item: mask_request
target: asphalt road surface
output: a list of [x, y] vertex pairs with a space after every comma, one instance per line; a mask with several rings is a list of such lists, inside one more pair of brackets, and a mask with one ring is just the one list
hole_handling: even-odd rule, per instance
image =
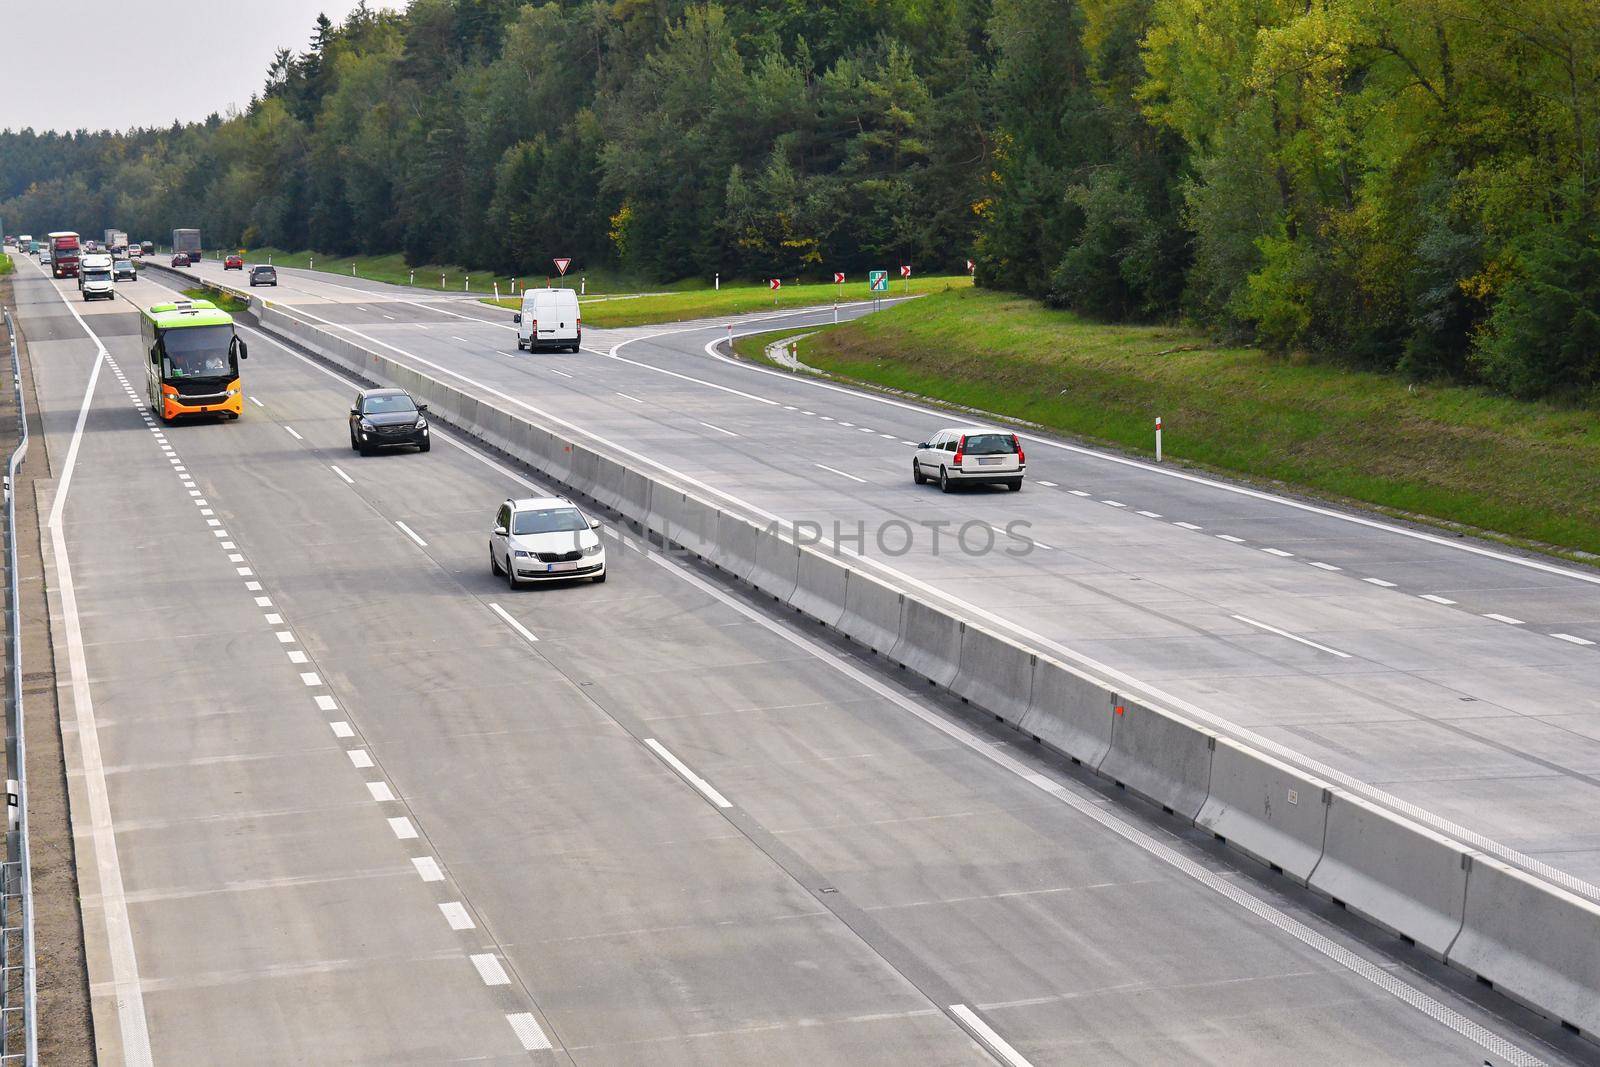
[[[345, 423], [353, 385], [252, 332], [243, 420], [162, 427], [148, 417], [133, 306], [170, 295], [149, 277], [92, 306], [24, 261], [16, 285], [57, 479], [46, 534], [66, 740], [98, 1036], [104, 1063], [1065, 1063], [1556, 1063], [1584, 1049], [1508, 1004], [1147, 812], [789, 623], [688, 563], [611, 543], [609, 583], [508, 591], [487, 568], [487, 527], [500, 499], [537, 491], [529, 479], [442, 435], [432, 453], [355, 457]], [[1308, 545], [1279, 506], [1060, 451], [1030, 456], [1035, 482], [1021, 496], [940, 496], [910, 488], [904, 444], [936, 424], [917, 413], [712, 361], [702, 331], [631, 342], [589, 334], [601, 354], [519, 357], [498, 316], [462, 304], [361, 306], [309, 293], [304, 309], [531, 400], [727, 492], [796, 517], [1029, 515], [1051, 548], [1024, 560], [908, 555], [893, 566], [1189, 693], [1214, 684], [1277, 697], [1254, 705], [1252, 725], [1294, 738], [1289, 693], [1390, 691], [1389, 704], [1446, 681], [1378, 665], [1404, 648], [1442, 658], [1481, 629], [1499, 651], [1544, 640], [1533, 626], [1499, 629], [1473, 615], [1170, 526], [1230, 502], [1235, 530], [1353, 570], [1366, 537], [1458, 565], [1461, 581], [1496, 563], [1309, 514], [1327, 536]], [[1201, 589], [1277, 625], [1309, 606], [1350, 626], [1305, 630], [1357, 660], [1326, 664], [1294, 641], [1217, 626]], [[1383, 571], [1401, 586], [1429, 568], [1390, 557]], [[1577, 678], [1592, 652], [1551, 641]], [[1584, 785], [1551, 772], [1575, 811]], [[1363, 737], [1400, 719], [1355, 716]], [[1139, 576], [1104, 561], [1147, 559]], [[1438, 650], [1418, 651], [1425, 616]], [[1297, 717], [1334, 730], [1308, 706]]]
[[[1136, 692], [1593, 900], [1600, 896], [1600, 573], [1490, 544], [1299, 501], [1034, 434], [1027, 439], [1030, 481], [1021, 495], [983, 488], [948, 496], [910, 482], [910, 446], [964, 417], [726, 359], [707, 347], [727, 333], [723, 322], [586, 332], [581, 354], [518, 354], [508, 313], [453, 296], [285, 269], [273, 298], [301, 316], [486, 395], [533, 405], [754, 511], [804, 523], [882, 575]], [[825, 310], [739, 322], [739, 334], [832, 319]], [[990, 547], [984, 527], [1005, 528], [1024, 520], [1034, 550], [1019, 558], [1003, 535]], [[203, 275], [239, 279], [208, 260]], [[963, 544], [953, 535], [974, 519]]]

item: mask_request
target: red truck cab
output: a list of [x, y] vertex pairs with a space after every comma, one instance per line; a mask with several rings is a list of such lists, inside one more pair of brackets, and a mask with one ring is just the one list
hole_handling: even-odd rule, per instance
[[51, 256], [51, 269], [54, 278], [77, 277], [79, 269], [80, 245], [79, 236], [76, 232], [60, 231], [49, 233], [48, 238]]

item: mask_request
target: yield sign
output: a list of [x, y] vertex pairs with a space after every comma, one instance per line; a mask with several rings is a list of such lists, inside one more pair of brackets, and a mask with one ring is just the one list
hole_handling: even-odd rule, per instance
[[553, 261], [559, 275], [564, 276], [568, 269], [572, 261], [570, 258], [555, 258]]
[[837, 284], [843, 284], [845, 281], [845, 274], [842, 272], [834, 272], [834, 282]]
[[903, 278], [910, 278], [912, 271], [911, 265], [902, 265], [900, 268], [900, 273]]

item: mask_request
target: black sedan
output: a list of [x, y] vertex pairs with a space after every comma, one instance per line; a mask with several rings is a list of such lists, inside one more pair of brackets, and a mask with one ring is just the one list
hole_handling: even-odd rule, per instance
[[275, 267], [271, 265], [252, 265], [248, 271], [249, 285], [253, 287], [257, 285], [270, 285], [276, 287], [278, 283]]
[[126, 280], [137, 281], [137, 267], [131, 260], [123, 259], [115, 261], [113, 269], [113, 282]]
[[429, 451], [431, 446], [425, 405], [417, 405], [404, 390], [388, 388], [365, 390], [359, 393], [349, 415], [350, 447], [365, 456], [380, 448], [403, 446], [413, 446], [423, 453]]

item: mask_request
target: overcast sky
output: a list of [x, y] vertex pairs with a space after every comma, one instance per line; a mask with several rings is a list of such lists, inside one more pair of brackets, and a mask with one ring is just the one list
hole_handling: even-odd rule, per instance
[[[264, 85], [266, 69], [277, 47], [289, 47], [298, 53], [308, 46], [316, 14], [322, 10], [337, 24], [358, 5], [355, 0], [133, 0], [0, 0], [0, 71], [8, 75], [0, 85], [0, 129], [120, 129], [202, 119], [212, 112], [243, 105]], [[404, 9], [404, 0], [369, 0], [369, 7]]]

